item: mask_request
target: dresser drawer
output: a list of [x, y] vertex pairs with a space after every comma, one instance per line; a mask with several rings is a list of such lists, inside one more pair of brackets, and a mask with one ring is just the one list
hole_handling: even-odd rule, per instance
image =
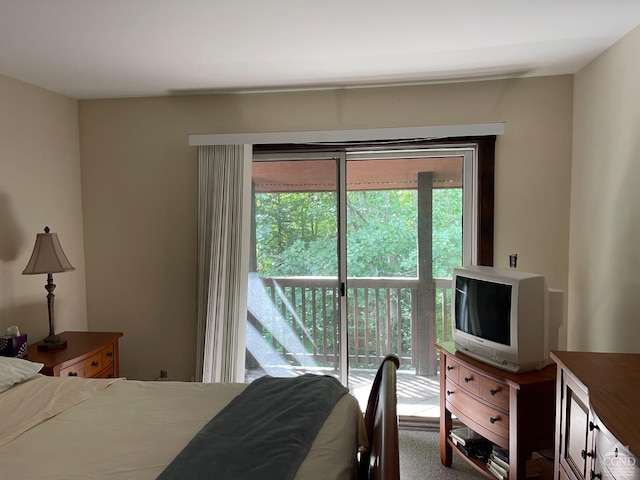
[[446, 378], [452, 382], [457, 384], [473, 396], [479, 397], [495, 406], [499, 409], [509, 410], [509, 385], [490, 378], [467, 367], [452, 359], [447, 358], [447, 369]]
[[481, 377], [480, 386], [480, 397], [495, 406], [508, 411], [509, 409], [509, 386], [503, 383], [499, 382], [487, 377]]
[[626, 446], [621, 444], [592, 411], [594, 427], [592, 430], [594, 436], [593, 440], [594, 450], [590, 454], [594, 455], [594, 463], [592, 468], [594, 476], [589, 473], [589, 478], [598, 478], [614, 480], [636, 480], [640, 479], [640, 461]]
[[[497, 409], [491, 407], [473, 397], [458, 385], [451, 382], [446, 382], [446, 393], [447, 405], [453, 412], [458, 411], [485, 429], [505, 439], [509, 439], [509, 415]], [[484, 432], [477, 432], [482, 434]]]
[[458, 384], [459, 380], [460, 363], [455, 360], [451, 357], [447, 356], [446, 359], [446, 378], [454, 383]]
[[474, 396], [480, 396], [480, 389], [481, 382], [483, 377], [472, 370], [462, 365], [461, 364], [459, 371], [459, 375], [458, 384], [465, 390]]

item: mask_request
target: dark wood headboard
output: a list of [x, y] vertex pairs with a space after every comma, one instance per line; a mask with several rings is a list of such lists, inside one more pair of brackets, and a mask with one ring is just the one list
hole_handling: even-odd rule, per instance
[[365, 413], [365, 427], [369, 442], [369, 450], [360, 454], [359, 480], [399, 480], [400, 476], [399, 467], [399, 451], [398, 428], [396, 384], [396, 371], [399, 366], [399, 359], [393, 355], [388, 355], [383, 361], [378, 370], [372, 387]]

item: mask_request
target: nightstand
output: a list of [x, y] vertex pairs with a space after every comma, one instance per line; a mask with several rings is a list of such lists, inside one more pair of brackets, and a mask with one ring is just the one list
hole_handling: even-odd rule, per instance
[[27, 360], [44, 364], [41, 373], [47, 376], [97, 378], [114, 378], [119, 376], [119, 359], [118, 340], [123, 334], [119, 332], [77, 332], [67, 331], [58, 335], [67, 341], [67, 347], [59, 350], [38, 350], [37, 344], [29, 345]]

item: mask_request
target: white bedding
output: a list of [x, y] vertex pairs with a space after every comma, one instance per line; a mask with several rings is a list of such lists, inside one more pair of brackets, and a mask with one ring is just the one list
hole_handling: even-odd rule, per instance
[[[212, 417], [245, 388], [246, 384], [209, 384], [178, 382], [149, 382], [125, 380], [97, 380], [76, 378], [70, 379], [38, 376], [0, 394], [0, 412], [2, 419], [0, 430], [0, 477], [4, 480], [46, 479], [59, 480], [90, 479], [155, 479], [188, 442]], [[355, 461], [362, 425], [362, 416], [355, 397], [346, 394], [339, 400], [318, 435], [309, 454], [299, 469], [296, 479], [347, 479], [355, 477]]]

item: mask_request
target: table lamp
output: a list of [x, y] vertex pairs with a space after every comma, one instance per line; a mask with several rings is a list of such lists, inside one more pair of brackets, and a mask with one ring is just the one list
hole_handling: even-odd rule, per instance
[[53, 292], [56, 286], [53, 282], [53, 273], [58, 273], [75, 270], [64, 253], [56, 233], [50, 233], [50, 229], [46, 226], [43, 233], [37, 234], [35, 245], [30, 259], [22, 275], [47, 274], [47, 284], [44, 286], [48, 293], [47, 297], [48, 303], [49, 327], [49, 335], [38, 344], [38, 349], [46, 350], [62, 348], [65, 348], [67, 341], [55, 334], [54, 327], [54, 296]]

